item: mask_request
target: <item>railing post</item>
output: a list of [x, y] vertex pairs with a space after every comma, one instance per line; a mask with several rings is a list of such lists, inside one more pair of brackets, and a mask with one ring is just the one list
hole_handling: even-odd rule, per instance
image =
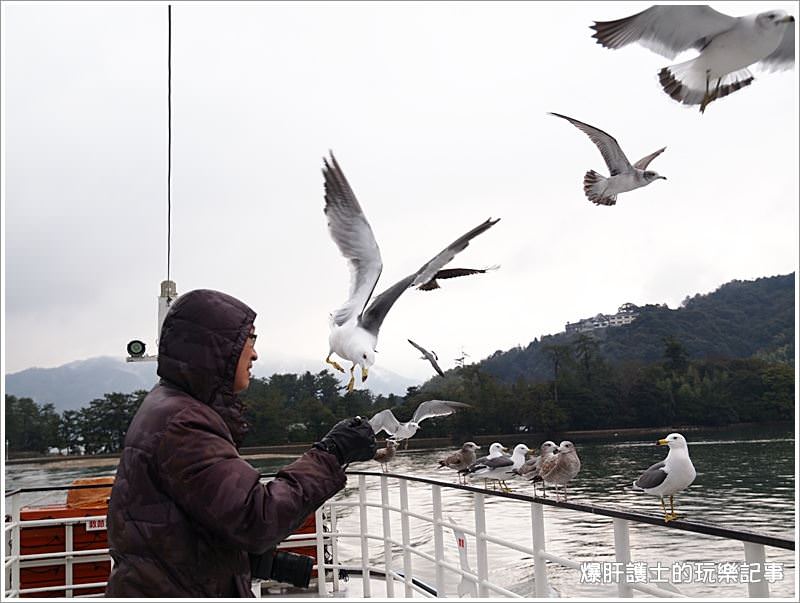
[[330, 504], [331, 530], [331, 544], [332, 560], [331, 565], [333, 581], [333, 592], [337, 593], [340, 587], [339, 582], [339, 576], [338, 543], [339, 539], [337, 535], [338, 531], [338, 523], [336, 510], [333, 504]]
[[477, 571], [479, 580], [478, 587], [478, 597], [485, 598], [489, 596], [489, 591], [485, 584], [488, 579], [488, 557], [486, 535], [486, 525], [484, 503], [484, 495], [476, 492], [474, 495], [474, 505], [475, 523], [476, 541]]
[[404, 478], [399, 480], [400, 490], [401, 512], [401, 523], [403, 554], [403, 560], [405, 591], [406, 598], [413, 598], [412, 579], [412, 567], [410, 547], [410, 529], [408, 513], [408, 497], [407, 482]]
[[435, 484], [432, 488], [433, 510], [434, 541], [435, 557], [437, 561], [436, 566], [436, 579], [437, 597], [446, 597], [445, 589], [444, 568], [441, 563], [444, 559], [444, 547], [442, 521], [441, 487]]
[[19, 558], [21, 554], [21, 529], [20, 525], [21, 517], [21, 513], [20, 509], [21, 505], [21, 494], [16, 494], [12, 496], [11, 507], [11, 519], [14, 525], [12, 532], [11, 555], [15, 560], [11, 569], [11, 586], [9, 590], [14, 589], [17, 591], [17, 597], [21, 588], [20, 579], [20, 562]]
[[360, 520], [361, 543], [362, 565], [363, 597], [367, 598], [371, 597], [369, 561], [368, 534], [368, 528], [366, 498], [366, 480], [364, 475], [359, 475], [359, 498]]
[[631, 561], [629, 536], [628, 521], [620, 518], [613, 518], [615, 553], [616, 561], [623, 570], [618, 579], [618, 589], [619, 597], [624, 598], [629, 598], [633, 597], [633, 589], [628, 585], [626, 568], [628, 567]]
[[327, 586], [325, 578], [325, 565], [324, 542], [324, 520], [321, 505], [315, 512], [316, 538], [317, 562], [317, 574], [318, 592], [320, 597], [327, 597]]
[[387, 598], [394, 598], [394, 579], [391, 566], [392, 565], [391, 524], [390, 513], [389, 508], [388, 479], [385, 475], [381, 475], [381, 482], [382, 522], [383, 524], [384, 548], [384, 563], [386, 587], [386, 594]]
[[[73, 545], [74, 524], [68, 523], [64, 526], [65, 530], [65, 550], [66, 554], [65, 559], [65, 585], [73, 585], [73, 557], [69, 554], [74, 550]], [[73, 592], [72, 588], [67, 588], [65, 592], [66, 597], [73, 597]]]
[[546, 565], [546, 561], [542, 554], [545, 550], [545, 535], [544, 528], [543, 505], [533, 502], [531, 503], [532, 521], [532, 534], [534, 554], [534, 562], [535, 590], [537, 597], [549, 597], [549, 589]]
[[748, 597], [753, 598], [765, 598], [769, 597], [769, 586], [764, 577], [765, 553], [764, 545], [747, 542], [743, 542], [745, 555], [745, 560], [747, 564], [757, 564], [758, 570], [753, 573], [757, 575], [758, 581], [748, 581]]

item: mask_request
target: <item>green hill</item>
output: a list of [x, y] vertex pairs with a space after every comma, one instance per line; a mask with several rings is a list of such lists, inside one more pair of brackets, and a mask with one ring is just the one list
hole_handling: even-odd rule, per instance
[[760, 278], [754, 281], [734, 281], [724, 284], [712, 293], [687, 297], [678, 309], [670, 309], [665, 306], [649, 305], [640, 308], [640, 315], [632, 324], [595, 330], [584, 334], [557, 334], [533, 341], [525, 348], [520, 347], [504, 352], [499, 351], [480, 363], [480, 368], [506, 382], [519, 380], [538, 381], [553, 379], [553, 350], [576, 342], [582, 335], [591, 337], [596, 343], [596, 352], [612, 365], [626, 362], [649, 363], [664, 359], [664, 339], [672, 338], [682, 345], [690, 359], [757, 358], [771, 362], [794, 363], [795, 306], [794, 273], [788, 275]]

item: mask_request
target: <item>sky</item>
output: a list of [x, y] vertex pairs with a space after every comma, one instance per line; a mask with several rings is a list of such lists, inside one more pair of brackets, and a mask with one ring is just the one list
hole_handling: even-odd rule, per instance
[[[260, 363], [309, 361], [321, 371], [328, 351], [328, 317], [348, 296], [349, 271], [326, 229], [321, 158], [333, 149], [375, 233], [385, 263], [376, 294], [416, 269], [460, 235], [490, 217], [502, 219], [455, 259], [451, 267], [502, 265], [492, 273], [444, 282], [437, 292], [406, 291], [381, 327], [376, 366], [423, 382], [433, 373], [406, 341], [407, 337], [436, 352], [446, 370], [464, 350], [472, 362], [564, 329], [565, 323], [615, 310], [624, 302], [680, 304], [687, 295], [711, 292], [725, 282], [796, 272], [798, 259], [798, 71], [757, 73], [754, 84], [710, 105], [704, 115], [671, 100], [658, 85], [658, 70], [693, 55], [667, 59], [635, 44], [612, 52], [592, 40], [591, 22], [621, 18], [651, 6], [646, 3], [228, 3], [174, 3], [172, 11], [172, 193], [170, 276], [181, 293], [198, 288], [222, 289], [256, 309]], [[3, 263], [3, 368], [6, 373], [104, 355], [123, 357], [127, 341], [140, 338], [155, 350], [158, 285], [167, 277], [167, 9], [164, 3], [2, 3]], [[588, 122], [614, 135], [632, 162], [664, 145], [668, 149], [649, 166], [668, 178], [622, 196], [614, 207], [594, 206], [582, 194], [585, 171], [609, 172], [590, 139], [550, 110]], [[712, 3], [714, 9], [737, 16], [765, 10], [764, 3]], [[796, 2], [768, 4], [796, 14]]]

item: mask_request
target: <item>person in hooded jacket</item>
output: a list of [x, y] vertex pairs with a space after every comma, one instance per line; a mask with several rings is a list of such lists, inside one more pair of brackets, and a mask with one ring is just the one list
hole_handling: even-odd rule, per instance
[[325, 437], [266, 484], [260, 482], [258, 472], [237, 453], [248, 427], [237, 394], [249, 386], [251, 364], [258, 356], [255, 349], [254, 311], [237, 299], [215, 290], [195, 290], [176, 298], [164, 320], [159, 340], [158, 373], [161, 381], [148, 393], [128, 428], [109, 503], [108, 516], [108, 542], [113, 565], [106, 590], [107, 597], [251, 597], [251, 557], [267, 554], [326, 500], [346, 485], [343, 464], [373, 458], [376, 448], [374, 435], [367, 421], [358, 417], [338, 422]]

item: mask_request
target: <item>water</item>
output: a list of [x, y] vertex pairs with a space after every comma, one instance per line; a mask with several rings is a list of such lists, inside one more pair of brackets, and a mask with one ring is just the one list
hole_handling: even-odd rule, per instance
[[[690, 489], [676, 496], [676, 510], [687, 519], [795, 539], [794, 432], [787, 428], [757, 428], [685, 432], [698, 476]], [[648, 513], [660, 513], [659, 499], [625, 489], [644, 469], [663, 458], [667, 448], [653, 445], [662, 433], [633, 438], [573, 439], [582, 461], [582, 470], [569, 488], [569, 500]], [[700, 563], [744, 562], [743, 546], [740, 542], [641, 524], [631, 524], [630, 539], [633, 561], [645, 563], [652, 573], [657, 565], [668, 568], [668, 576], [683, 562], [696, 569]], [[579, 562], [614, 562], [612, 520], [558, 508], [545, 507], [546, 548], [549, 552]], [[486, 503], [487, 531], [527, 547], [531, 546], [529, 504], [489, 497]], [[521, 553], [489, 544], [490, 578], [505, 588], [533, 597], [533, 560]], [[13, 465], [6, 467], [6, 488], [69, 483], [75, 477], [113, 474], [113, 467], [69, 468], [55, 466]], [[455, 472], [437, 468], [437, 461], [453, 449], [400, 451], [391, 465], [391, 472], [455, 483]], [[581, 583], [579, 571], [548, 565], [550, 584], [563, 596], [617, 596], [615, 585]], [[766, 547], [767, 562], [779, 564], [784, 576], [770, 585], [771, 596], [795, 597], [795, 552]], [[442, 489], [444, 514], [468, 529], [474, 529], [473, 496], [470, 492]], [[694, 577], [677, 585], [683, 594], [704, 597], [743, 597], [748, 588], [738, 580], [727, 584], [702, 582]], [[411, 483], [408, 489], [410, 510], [425, 515], [433, 514], [429, 485]], [[412, 541], [420, 550], [434, 554], [432, 527], [411, 518]], [[355, 508], [338, 508], [338, 530], [360, 533], [359, 514]], [[343, 539], [339, 550], [340, 560], [360, 565], [361, 551], [359, 538]], [[420, 557], [412, 556], [415, 576], [434, 585], [434, 569]], [[457, 567], [460, 563], [451, 530], [445, 530], [445, 559]], [[334, 498], [338, 501], [357, 500], [358, 477], [350, 476], [347, 487]], [[369, 534], [382, 534], [381, 509], [369, 508]], [[370, 541], [369, 554], [372, 563], [383, 564], [384, 546], [377, 541]], [[367, 500], [380, 501], [380, 480], [368, 478]], [[263, 472], [274, 472], [286, 462], [274, 460], [253, 463]], [[391, 525], [393, 537], [399, 541], [401, 532], [399, 514], [392, 512]], [[455, 597], [459, 579], [447, 572], [447, 593]], [[395, 480], [390, 480], [390, 499], [396, 507], [401, 506]], [[471, 568], [477, 569], [474, 542], [468, 535], [468, 550]], [[380, 471], [377, 462], [352, 464], [353, 469]], [[394, 549], [392, 567], [402, 569], [402, 554]], [[515, 492], [532, 493], [528, 483], [512, 484]], [[509, 448], [521, 441], [534, 448], [539, 442], [520, 440], [502, 442]]]

